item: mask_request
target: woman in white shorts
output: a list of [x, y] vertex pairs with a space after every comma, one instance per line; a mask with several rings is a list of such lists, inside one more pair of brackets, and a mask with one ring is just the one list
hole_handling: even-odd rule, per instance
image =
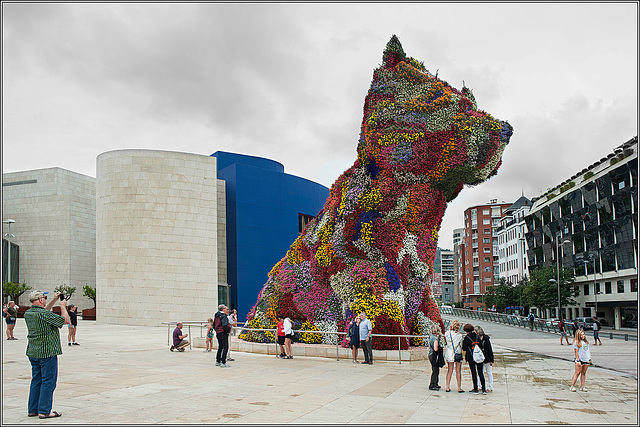
[[457, 385], [459, 394], [464, 392], [461, 387], [461, 375], [462, 353], [461, 345], [463, 338], [459, 331], [461, 326], [460, 322], [454, 319], [451, 323], [448, 331], [444, 335], [447, 343], [445, 349], [444, 356], [447, 363], [446, 386], [446, 392], [450, 392], [450, 383], [453, 372], [455, 366]]

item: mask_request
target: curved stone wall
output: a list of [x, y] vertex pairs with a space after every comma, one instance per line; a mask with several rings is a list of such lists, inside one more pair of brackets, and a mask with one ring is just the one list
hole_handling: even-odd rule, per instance
[[224, 205], [224, 182], [217, 179], [215, 157], [184, 153], [148, 150], [119, 150], [104, 153], [97, 157], [96, 199], [96, 266], [97, 322], [136, 325], [159, 325], [164, 321], [205, 321], [215, 313], [218, 293], [219, 273], [218, 268], [219, 234], [224, 235], [225, 210]]

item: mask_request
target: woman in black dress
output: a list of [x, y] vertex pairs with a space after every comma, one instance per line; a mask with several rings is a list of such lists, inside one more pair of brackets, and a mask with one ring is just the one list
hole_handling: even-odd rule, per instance
[[358, 349], [360, 345], [359, 330], [359, 324], [362, 318], [358, 315], [352, 320], [349, 326], [350, 345], [352, 349], [353, 363], [359, 363], [357, 360], [358, 353]]

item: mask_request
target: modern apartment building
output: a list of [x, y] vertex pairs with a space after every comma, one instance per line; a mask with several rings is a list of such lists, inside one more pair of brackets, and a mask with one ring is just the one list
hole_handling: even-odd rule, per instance
[[512, 205], [504, 211], [504, 215], [500, 221], [500, 225], [496, 230], [498, 241], [499, 263], [499, 277], [505, 279], [508, 284], [515, 285], [525, 277], [529, 275], [528, 270], [528, 263], [526, 255], [526, 241], [525, 236], [526, 230], [525, 217], [531, 209], [532, 203], [528, 198], [522, 196]]
[[440, 251], [441, 261], [441, 270], [442, 292], [442, 304], [450, 304], [455, 301], [455, 286], [454, 279], [455, 275], [454, 260], [454, 252], [450, 250], [444, 249]]
[[476, 310], [486, 310], [482, 297], [487, 287], [499, 283], [498, 242], [496, 229], [500, 226], [500, 220], [505, 212], [512, 204], [500, 203], [493, 199], [489, 204], [480, 205], [468, 208], [464, 213], [464, 236], [460, 245], [461, 255], [461, 296], [464, 307]]
[[454, 263], [454, 291], [453, 302], [460, 302], [461, 276], [462, 278], [462, 261], [461, 257], [460, 244], [464, 235], [464, 228], [457, 228], [453, 230], [453, 241]]
[[[525, 216], [527, 252], [531, 271], [540, 266], [557, 266], [559, 262], [562, 267], [573, 269], [580, 292], [573, 307], [563, 307], [561, 315], [565, 318], [585, 317], [596, 315], [615, 327], [637, 327], [638, 203], [637, 136], [617, 147], [611, 153], [585, 168], [534, 201], [529, 215]], [[557, 317], [557, 308], [542, 314], [547, 317]]]

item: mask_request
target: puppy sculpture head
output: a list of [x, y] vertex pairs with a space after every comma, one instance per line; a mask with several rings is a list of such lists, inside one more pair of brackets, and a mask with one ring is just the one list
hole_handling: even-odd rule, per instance
[[[299, 327], [306, 330], [344, 331], [351, 319], [364, 311], [374, 326], [373, 333], [427, 335], [434, 323], [444, 326], [431, 292], [430, 282], [437, 246], [437, 236], [447, 203], [455, 197], [465, 185], [478, 184], [496, 173], [501, 161], [501, 155], [512, 133], [511, 126], [478, 109], [471, 91], [466, 88], [457, 90], [427, 71], [421, 63], [406, 56], [397, 38], [393, 36], [384, 50], [382, 65], [376, 69], [366, 98], [356, 162], [336, 180], [322, 210], [294, 242], [284, 258], [272, 269], [255, 305], [248, 316], [250, 328], [273, 328], [278, 313], [300, 322]], [[374, 349], [397, 349], [397, 339], [377, 337], [372, 342]], [[302, 336], [304, 341], [335, 343], [335, 335], [310, 333]], [[271, 341], [266, 333], [244, 332], [239, 338], [255, 341]], [[401, 346], [406, 349], [410, 341], [402, 339]], [[422, 339], [413, 339], [414, 344], [421, 345]]]

